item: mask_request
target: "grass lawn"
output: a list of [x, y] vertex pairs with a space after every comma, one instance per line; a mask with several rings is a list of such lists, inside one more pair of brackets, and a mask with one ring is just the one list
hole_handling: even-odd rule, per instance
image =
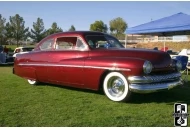
[[[12, 74], [12, 67], [6, 67], [0, 67], [0, 126], [169, 126], [173, 126], [174, 119], [172, 115], [174, 111], [173, 108], [174, 103], [178, 102], [183, 103], [187, 103], [190, 110], [190, 80], [184, 87], [177, 88], [167, 91], [162, 92], [143, 95], [139, 94], [133, 94], [132, 99], [129, 103], [119, 103], [110, 101], [102, 92], [97, 92], [86, 90], [76, 89], [63, 87], [55, 85], [43, 84], [36, 86], [32, 86], [28, 84], [26, 80]], [[188, 126], [190, 126], [190, 118], [188, 121]]]

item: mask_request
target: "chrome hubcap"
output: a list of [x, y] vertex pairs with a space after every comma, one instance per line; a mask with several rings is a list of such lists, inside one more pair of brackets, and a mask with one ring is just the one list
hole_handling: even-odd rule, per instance
[[28, 80], [29, 83], [32, 84], [36, 83], [36, 81], [34, 80]]
[[122, 79], [116, 76], [112, 77], [108, 80], [108, 82], [107, 86], [109, 94], [114, 97], [119, 97], [123, 95], [125, 89], [125, 85]]

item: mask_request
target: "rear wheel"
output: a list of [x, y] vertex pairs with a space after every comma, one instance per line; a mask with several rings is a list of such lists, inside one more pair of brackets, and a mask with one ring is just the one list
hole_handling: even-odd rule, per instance
[[113, 101], [127, 101], [129, 98], [131, 93], [128, 86], [128, 81], [126, 79], [121, 73], [117, 72], [112, 72], [108, 74], [105, 78], [103, 84], [103, 88], [104, 92], [109, 99]]
[[39, 83], [35, 80], [32, 80], [28, 79], [28, 83], [31, 85], [35, 85]]

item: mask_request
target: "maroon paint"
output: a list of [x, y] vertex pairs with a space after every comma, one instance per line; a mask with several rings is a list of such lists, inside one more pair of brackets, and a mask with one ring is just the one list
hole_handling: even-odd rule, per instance
[[[98, 67], [112, 68], [114, 65], [119, 68], [126, 69], [130, 69], [130, 71], [126, 71], [120, 70], [126, 77], [132, 75], [136, 76], [140, 75], [144, 75], [142, 67], [145, 60], [150, 61], [153, 65], [153, 71], [161, 71], [170, 70], [174, 69], [170, 67], [171, 60], [170, 56], [166, 53], [158, 51], [141, 49], [90, 49], [89, 45], [86, 42], [84, 37], [87, 35], [104, 35], [103, 33], [93, 32], [66, 32], [64, 33], [60, 33], [49, 36], [41, 41], [36, 47], [33, 52], [20, 55], [17, 56], [15, 60], [14, 69], [16, 75], [29, 79], [34, 79], [43, 82], [65, 85], [76, 87], [85, 88], [96, 90], [99, 88], [99, 84], [100, 80], [102, 74], [107, 71], [112, 71], [107, 69], [93, 68]], [[39, 47], [45, 40], [52, 39], [57, 40], [55, 39], [63, 36], [77, 36], [81, 38], [88, 45], [88, 49], [84, 51], [75, 50], [59, 51], [53, 49], [49, 51], [40, 51]], [[42, 64], [45, 66], [20, 66], [17, 64]], [[81, 66], [79, 67], [53, 66], [47, 65], [64, 65]]]

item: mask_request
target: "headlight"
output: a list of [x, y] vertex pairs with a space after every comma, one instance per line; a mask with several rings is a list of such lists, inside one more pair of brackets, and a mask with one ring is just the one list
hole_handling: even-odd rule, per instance
[[182, 69], [182, 65], [180, 61], [178, 60], [177, 59], [176, 66], [177, 71], [180, 71]]
[[145, 74], [149, 74], [152, 70], [152, 66], [151, 62], [147, 61], [145, 61], [143, 65], [143, 70]]

